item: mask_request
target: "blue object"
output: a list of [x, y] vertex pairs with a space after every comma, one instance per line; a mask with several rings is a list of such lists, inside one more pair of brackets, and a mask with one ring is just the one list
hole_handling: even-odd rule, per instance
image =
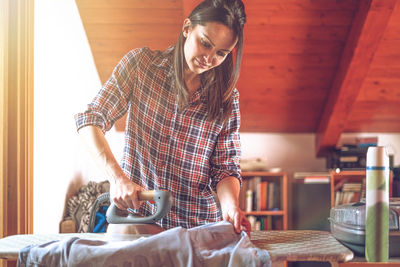
[[103, 206], [99, 208], [99, 209], [96, 213], [95, 225], [93, 231], [95, 233], [105, 233], [106, 231], [107, 222], [106, 218], [106, 214], [108, 207], [109, 206]]

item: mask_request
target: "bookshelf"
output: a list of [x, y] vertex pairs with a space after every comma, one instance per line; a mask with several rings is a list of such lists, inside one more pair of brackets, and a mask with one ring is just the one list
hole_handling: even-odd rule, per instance
[[[284, 172], [269, 172], [257, 171], [255, 172], [242, 172], [243, 182], [239, 200], [241, 209], [245, 211], [246, 216], [250, 219], [254, 219], [260, 222], [260, 230], [288, 230], [288, 224], [287, 193], [287, 174]], [[250, 191], [252, 192], [251, 197], [251, 205], [250, 202]]]
[[[366, 170], [347, 170], [338, 172], [334, 171], [330, 171], [330, 175], [331, 183], [330, 182], [331, 190], [331, 207], [342, 204], [350, 202], [355, 202], [359, 201], [363, 197], [365, 197], [365, 188]], [[389, 178], [389, 196], [393, 196], [392, 195], [393, 174], [391, 170]], [[357, 187], [356, 185], [360, 185]], [[354, 192], [354, 194], [351, 193]]]

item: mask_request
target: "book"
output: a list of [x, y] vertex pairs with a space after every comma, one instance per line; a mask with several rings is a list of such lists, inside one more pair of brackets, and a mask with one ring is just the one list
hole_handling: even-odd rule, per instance
[[246, 198], [245, 211], [247, 212], [251, 212], [253, 209], [253, 191], [251, 190], [246, 190]]
[[253, 182], [253, 189], [255, 193], [254, 192], [253, 205], [253, 210], [259, 211], [261, 210], [260, 207], [260, 188], [259, 184], [261, 183], [261, 177], [257, 176], [256, 176], [252, 178]]
[[356, 144], [360, 147], [366, 147], [373, 146], [377, 146], [378, 142], [378, 137], [358, 137], [360, 138], [356, 138]]
[[281, 203], [280, 198], [280, 188], [279, 183], [275, 182], [269, 182], [267, 192], [268, 190], [267, 197], [267, 210], [279, 210], [280, 208]]
[[340, 185], [342, 186], [336, 191], [335, 196], [335, 206], [345, 204], [357, 202], [361, 200], [363, 194], [363, 190], [365, 193], [365, 184], [362, 183], [364, 182], [346, 182]]
[[275, 183], [273, 194], [273, 200], [274, 204], [273, 206], [273, 210], [280, 210], [282, 209], [281, 202], [281, 188], [280, 183]]
[[241, 189], [239, 195], [239, 205], [242, 210], [247, 211], [246, 209], [247, 197], [247, 193], [246, 195], [248, 188], [248, 181], [247, 179], [243, 179]]
[[260, 199], [259, 197], [260, 205], [260, 210], [263, 211], [267, 210], [267, 199], [268, 181], [263, 181], [259, 184], [260, 188]]

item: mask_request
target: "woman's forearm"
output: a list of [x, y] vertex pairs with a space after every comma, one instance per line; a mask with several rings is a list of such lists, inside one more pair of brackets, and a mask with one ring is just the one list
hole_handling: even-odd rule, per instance
[[108, 178], [113, 178], [113, 181], [109, 182], [114, 182], [118, 179], [124, 177], [124, 173], [119, 164], [115, 158], [107, 141], [101, 129], [95, 126], [90, 125], [79, 129], [79, 134], [95, 162], [101, 168], [103, 172], [107, 174]]
[[217, 184], [217, 194], [221, 205], [222, 219], [231, 222], [237, 234], [244, 230], [250, 236], [251, 229], [251, 225], [243, 212], [239, 207], [239, 203], [240, 183], [238, 179], [230, 176], [223, 179]]
[[217, 192], [218, 198], [221, 204], [221, 207], [224, 208], [224, 206], [231, 205], [237, 206], [239, 205], [238, 201], [240, 190], [240, 185], [239, 180], [235, 177], [230, 177], [232, 176], [222, 179], [217, 185]]
[[87, 126], [79, 129], [79, 134], [97, 164], [108, 177], [110, 184], [110, 196], [112, 200], [117, 207], [124, 210], [129, 208], [133, 209], [137, 209], [141, 206], [138, 197], [138, 191], [143, 190], [140, 186], [130, 180], [125, 174], [115, 158], [105, 137], [100, 128], [93, 126]]

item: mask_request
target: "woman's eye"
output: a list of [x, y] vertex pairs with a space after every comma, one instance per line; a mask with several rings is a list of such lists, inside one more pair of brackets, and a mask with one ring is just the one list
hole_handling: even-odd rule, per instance
[[200, 40], [202, 45], [207, 48], [210, 48], [211, 46], [211, 45], [202, 39]]
[[222, 52], [217, 52], [217, 55], [221, 57], [225, 57], [226, 55], [226, 53]]

